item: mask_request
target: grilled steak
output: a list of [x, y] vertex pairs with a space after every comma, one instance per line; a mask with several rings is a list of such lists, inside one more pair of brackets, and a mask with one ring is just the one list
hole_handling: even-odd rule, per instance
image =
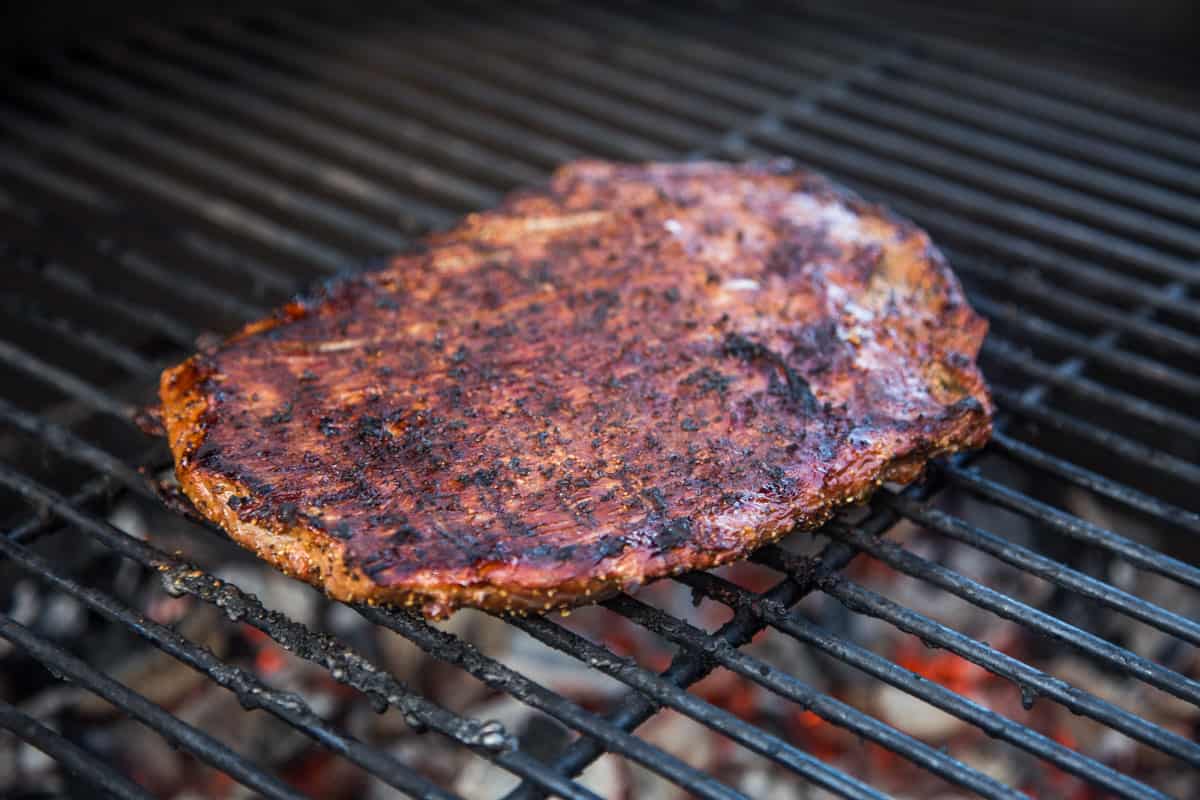
[[337, 282], [163, 373], [163, 414], [182, 487], [201, 512], [264, 559], [342, 599], [416, 604], [433, 617], [465, 605], [495, 609], [541, 609], [576, 604], [665, 575], [729, 562], [795, 528], [815, 528], [842, 504], [860, 501], [883, 481], [910, 481], [931, 456], [984, 444], [990, 433], [990, 400], [974, 361], [987, 324], [967, 306], [955, 277], [924, 231], [787, 163], [632, 166], [583, 161], [558, 170], [546, 190], [520, 192], [376, 271]]

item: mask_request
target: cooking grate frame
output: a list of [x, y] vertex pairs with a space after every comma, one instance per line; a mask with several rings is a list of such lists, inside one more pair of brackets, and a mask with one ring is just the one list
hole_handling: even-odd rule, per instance
[[[0, 364], [68, 401], [34, 414], [17, 397], [0, 395], [0, 418], [8, 429], [89, 473], [70, 496], [15, 466], [0, 465], [0, 484], [38, 512], [0, 538], [3, 557], [230, 689], [249, 707], [266, 710], [390, 784], [414, 796], [450, 796], [388, 754], [336, 730], [304, 704], [64, 573], [30, 549], [33, 540], [71, 530], [161, 574], [171, 590], [217, 605], [386, 706], [522, 778], [511, 797], [594, 796], [571, 778], [603, 752], [617, 752], [702, 797], [741, 797], [740, 793], [629, 733], [663, 706], [672, 707], [842, 797], [880, 797], [879, 791], [685, 691], [719, 665], [983, 797], [1018, 797], [1018, 791], [742, 652], [741, 646], [766, 627], [870, 674], [1119, 797], [1164, 797], [1163, 793], [925, 679], [789, 610], [814, 590], [916, 636], [1196, 768], [1200, 745], [866, 589], [841, 571], [854, 558], [874, 558], [1188, 702], [1200, 705], [1200, 682], [1026, 605], [880, 537], [903, 517], [1195, 645], [1200, 639], [1197, 623], [929, 504], [944, 490], [960, 491], [1186, 587], [1200, 588], [1200, 569], [984, 475], [972, 454], [938, 464], [926, 483], [897, 494], [881, 493], [866, 520], [827, 525], [828, 547], [806, 559], [771, 545], [754, 556], [782, 578], [761, 596], [707, 573], [674, 579], [735, 612], [731, 621], [711, 635], [635, 598], [620, 596], [603, 605], [681, 648], [669, 668], [657, 676], [546, 618], [512, 618], [515, 627], [632, 687], [605, 716], [595, 715], [404, 611], [355, 606], [359, 614], [584, 734], [548, 765], [516, 749], [507, 734], [436, 706], [340, 643], [269, 610], [240, 590], [107, 524], [97, 510], [116, 491], [159, 497], [138, 466], [167, 467], [162, 454], [117, 454], [76, 431], [95, 415], [134, 425], [138, 394], [166, 360], [184, 354], [201, 331], [256, 317], [303, 282], [357, 265], [541, 175], [556, 162], [586, 153], [618, 158], [796, 156], [924, 224], [947, 249], [976, 306], [997, 324], [984, 356], [1009, 382], [994, 385], [1002, 415], [986, 455], [1056, 479], [1186, 534], [1200, 533], [1200, 516], [1182, 505], [1200, 482], [1195, 456], [1200, 424], [1177, 403], [1200, 395], [1197, 283], [1200, 115], [945, 41], [876, 30], [825, 9], [804, 14], [784, 6], [756, 21], [666, 7], [578, 9], [540, 2], [502, 13], [503, 31], [472, 5], [437, 12], [469, 28], [461, 40], [395, 33], [411, 50], [365, 41], [323, 12], [265, 14], [135, 30], [126, 41], [93, 42], [59, 58], [36, 80], [11, 81], [19, 94], [0, 108], [0, 168], [9, 178], [0, 195], [6, 263], [61, 298], [74, 297], [137, 330], [123, 341], [60, 308], [7, 297], [4, 313], [105, 364], [103, 373], [60, 363], [33, 344], [0, 337]], [[279, 779], [5, 616], [1, 636], [266, 797], [296, 796]], [[132, 793], [119, 774], [19, 712], [4, 708], [0, 724], [61, 760], [64, 766], [116, 795]], [[1028, 422], [1151, 472], [1150, 480], [1102, 474], [1029, 441]], [[67, 261], [49, 238], [75, 225], [81, 212], [138, 243], [83, 242]], [[108, 288], [113, 272], [144, 282], [191, 316]], [[1110, 429], [1097, 414], [1123, 414], [1155, 432], [1145, 437]], [[1146, 384], [1143, 395], [1090, 372], [1095, 364]], [[537, 73], [522, 49], [536, 42], [546, 60]], [[131, 218], [156, 220], [151, 233], [127, 234]], [[371, 54], [366, 64], [336, 59], [351, 46]], [[1164, 498], [1130, 484], [1174, 486]], [[169, 267], [164, 253], [205, 270]]]

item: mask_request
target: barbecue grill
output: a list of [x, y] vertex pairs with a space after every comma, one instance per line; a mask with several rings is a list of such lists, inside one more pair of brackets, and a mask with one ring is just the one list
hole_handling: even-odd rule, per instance
[[[896, 691], [1075, 781], [1072, 797], [1170, 797], [1200, 768], [1200, 645], [1198, 556], [1200, 285], [1200, 112], [992, 52], [821, 8], [780, 7], [751, 14], [668, 6], [568, 8], [542, 1], [498, 10], [468, 5], [404, 12], [349, 3], [325, 10], [229, 13], [141, 26], [10, 66], [0, 116], [0, 303], [0, 510], [10, 519], [0, 540], [5, 572], [0, 726], [56, 761], [66, 794], [149, 797], [127, 766], [104, 756], [84, 725], [49, 724], [26, 699], [64, 680], [255, 793], [274, 798], [302, 796], [297, 783], [119, 679], [99, 642], [165, 654], [237, 696], [247, 718], [264, 711], [363, 775], [415, 797], [455, 797], [424, 768], [321, 713], [308, 698], [139, 607], [123, 587], [157, 575], [154, 594], [222, 610], [219, 626], [251, 630], [352, 689], [350, 703], [396, 714], [440, 749], [514, 777], [492, 796], [595, 798], [579, 773], [611, 753], [701, 798], [766, 795], [640, 735], [645, 722], [669, 709], [812, 788], [811, 796], [884, 797], [881, 775], [850, 772], [795, 738], [690, 690], [712, 673], [730, 673], [775, 704], [895, 757], [888, 762], [936, 776], [947, 796], [1066, 796], [987, 769], [762, 656], [750, 643], [788, 640], [864, 685]], [[754, 555], [756, 581], [726, 570], [673, 577], [702, 606], [726, 610], [719, 624], [704, 626], [653, 592], [611, 599], [588, 613], [603, 625], [628, 625], [674, 653], [659, 669], [557, 617], [505, 618], [504, 624], [624, 686], [602, 706], [582, 704], [466, 638], [397, 608], [352, 607], [366, 622], [400, 635], [429, 657], [554, 721], [561, 735], [548, 747], [398, 680], [366, 649], [267, 606], [246, 587], [204, 569], [238, 550], [174, 499], [165, 445], [138, 431], [160, 370], [193, 349], [197, 337], [227, 332], [322, 277], [369, 266], [388, 253], [580, 155], [633, 160], [791, 156], [920, 222], [946, 251], [976, 308], [993, 322], [983, 361], [1001, 413], [989, 448], [935, 464], [920, 485], [884, 489], [870, 506]], [[1005, 713], [876, 649], [853, 626], [861, 619], [993, 678], [1022, 702]], [[957, 603], [1023, 632], [1032, 644], [1017, 653], [869, 585], [871, 569], [905, 577], [947, 606]], [[1162, 784], [1125, 760], [1038, 729], [1034, 712], [1060, 707], [1170, 766], [1179, 783]], [[19, 607], [13, 588], [31, 582], [47, 597], [67, 597], [86, 614], [87, 634], [57, 637]], [[1017, 579], [991, 584], [938, 554], [953, 545]], [[1055, 674], [1044, 653], [1077, 658], [1101, 679], [1090, 684]], [[145, 531], [113, 515], [123, 502], [150, 510]], [[1150, 713], [1157, 697], [1189, 709], [1167, 718]], [[1037, 602], [1010, 588], [1044, 585]], [[1139, 575], [1169, 589], [1149, 596]]]

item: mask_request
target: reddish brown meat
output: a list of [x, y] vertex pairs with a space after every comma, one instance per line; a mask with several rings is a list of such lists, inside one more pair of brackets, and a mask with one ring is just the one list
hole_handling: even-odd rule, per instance
[[345, 280], [163, 373], [161, 389], [165, 421], [183, 489], [204, 514], [273, 564], [344, 599], [416, 603], [432, 616], [466, 605], [498, 609], [539, 609], [576, 604], [665, 575], [731, 561], [799, 526], [814, 528], [838, 506], [863, 499], [883, 480], [912, 480], [931, 456], [985, 443], [990, 431], [990, 402], [974, 360], [987, 326], [968, 306], [941, 254], [919, 228], [787, 164], [628, 166], [585, 161], [558, 170], [548, 190], [520, 193], [378, 271]]

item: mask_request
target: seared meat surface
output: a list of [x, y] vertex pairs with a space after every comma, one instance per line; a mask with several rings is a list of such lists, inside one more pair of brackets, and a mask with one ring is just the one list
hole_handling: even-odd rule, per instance
[[942, 256], [920, 229], [787, 163], [632, 166], [582, 161], [558, 170], [545, 190], [520, 192], [376, 271], [339, 281], [164, 373], [161, 384], [164, 418], [182, 487], [200, 511], [266, 560], [342, 599], [416, 604], [433, 617], [465, 605], [498, 609], [539, 609], [576, 604], [671, 573], [729, 562], [797, 527], [816, 527], [840, 505], [863, 499], [883, 480], [912, 480], [931, 456], [984, 444], [990, 433], [990, 400], [974, 362], [987, 326], [969, 307]]

